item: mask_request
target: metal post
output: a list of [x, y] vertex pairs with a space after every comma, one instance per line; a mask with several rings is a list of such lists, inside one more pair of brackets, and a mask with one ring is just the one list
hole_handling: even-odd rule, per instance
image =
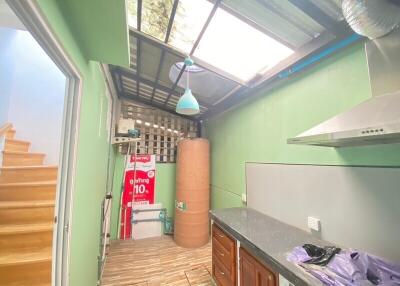
[[[137, 142], [135, 142], [134, 159], [135, 157], [134, 168], [134, 174], [132, 190], [132, 199], [130, 209], [131, 207], [131, 218], [132, 220], [133, 210], [134, 198], [136, 182], [136, 176], [137, 158]], [[131, 229], [131, 239], [132, 237], [132, 227]]]
[[[121, 232], [121, 225], [122, 209], [123, 203], [122, 205], [123, 199], [124, 186], [126, 174], [125, 169], [128, 161], [127, 161], [130, 154], [130, 144], [129, 142], [128, 147], [127, 154], [125, 158], [125, 163], [123, 169], [123, 173], [122, 186], [120, 202], [119, 222], [118, 227], [118, 238], [121, 239], [120, 230]], [[125, 239], [125, 226], [126, 214], [126, 210], [124, 210], [124, 238], [122, 239]]]

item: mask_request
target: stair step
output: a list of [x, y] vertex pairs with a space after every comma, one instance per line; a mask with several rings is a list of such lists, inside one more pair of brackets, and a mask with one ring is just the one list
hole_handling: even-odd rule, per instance
[[57, 173], [58, 169], [57, 166], [13, 166], [9, 167], [0, 167], [0, 183], [10, 183], [25, 182], [29, 182], [48, 181], [57, 179]]
[[42, 223], [40, 224], [9, 225], [0, 225], [0, 249], [2, 249], [1, 253], [11, 253], [32, 251], [52, 246], [53, 230], [53, 223]]
[[33, 223], [49, 223], [53, 221], [54, 217], [54, 200], [46, 200], [42, 201], [4, 201], [0, 202], [0, 225], [26, 224]]
[[4, 255], [0, 254], [0, 285], [43, 285], [51, 283], [51, 248], [47, 247], [39, 250], [28, 252], [24, 252], [16, 254], [8, 254]]
[[16, 130], [10, 128], [5, 135], [5, 140], [2, 163], [4, 167], [0, 167], [0, 285], [9, 286], [35, 285], [40, 286], [51, 285], [51, 268], [54, 213], [58, 166], [42, 166], [46, 154], [38, 153], [29, 153], [31, 142], [15, 139]]
[[33, 182], [11, 183], [6, 183], [0, 184], [0, 201], [10, 200], [11, 201], [16, 201], [39, 200], [54, 200], [57, 183], [56, 181], [39, 181], [37, 182]]
[[12, 209], [31, 208], [54, 207], [54, 201], [50, 200], [44, 200], [40, 201], [1, 201], [0, 204], [0, 210], [3, 209]]
[[31, 224], [11, 225], [0, 225], [0, 236], [4, 235], [19, 234], [41, 232], [52, 231], [53, 227], [53, 223], [40, 223], [38, 224]]
[[10, 129], [6, 132], [5, 137], [7, 139], [14, 139], [16, 132], [16, 130], [14, 129]]
[[4, 151], [9, 151], [24, 152], [28, 152], [31, 143], [27, 141], [12, 139], [8, 139], [6, 138], [5, 142]]
[[46, 154], [40, 153], [17, 152], [15, 151], [3, 151], [3, 166], [32, 166], [43, 165], [43, 161]]
[[49, 261], [51, 261], [51, 257], [52, 253], [51, 247], [47, 247], [49, 248], [45, 248], [38, 250], [30, 252], [10, 254], [0, 254], [0, 267], [19, 265], [23, 265], [32, 264]]

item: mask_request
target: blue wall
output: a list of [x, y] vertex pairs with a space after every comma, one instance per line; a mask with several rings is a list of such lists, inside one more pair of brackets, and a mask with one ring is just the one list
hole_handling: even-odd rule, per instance
[[6, 28], [0, 28], [0, 126], [6, 122], [11, 122], [16, 130], [18, 139], [31, 141], [31, 151], [47, 153], [46, 164], [57, 164], [58, 162], [63, 112], [65, 89], [65, 76], [52, 61], [28, 32]]

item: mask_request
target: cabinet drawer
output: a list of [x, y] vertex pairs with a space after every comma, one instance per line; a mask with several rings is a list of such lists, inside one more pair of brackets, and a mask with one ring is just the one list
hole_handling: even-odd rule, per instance
[[213, 255], [217, 257], [220, 261], [224, 263], [225, 267], [229, 268], [233, 261], [234, 261], [234, 257], [233, 253], [228, 252], [220, 243], [216, 238], [213, 238], [212, 241], [212, 251]]
[[230, 275], [226, 269], [224, 267], [219, 261], [219, 260], [214, 258], [213, 261], [212, 268], [212, 272], [213, 276], [216, 281], [215, 281], [218, 286], [233, 286], [235, 285], [233, 281], [231, 280]]
[[231, 255], [234, 254], [235, 248], [235, 243], [233, 239], [226, 235], [224, 231], [214, 224], [213, 225], [212, 230], [213, 234], [213, 238], [215, 238]]
[[236, 266], [235, 260], [235, 256], [233, 253], [231, 254], [214, 238], [213, 237], [212, 244], [212, 249], [213, 261], [218, 259], [218, 263], [222, 264], [225, 269], [226, 269], [231, 280], [234, 281], [235, 279], [235, 264]]

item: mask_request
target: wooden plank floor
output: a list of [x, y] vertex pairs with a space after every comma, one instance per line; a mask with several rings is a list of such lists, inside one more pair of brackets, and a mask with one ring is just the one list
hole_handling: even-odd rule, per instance
[[132, 240], [124, 240], [112, 241], [106, 262], [101, 285], [105, 286], [118, 285], [125, 286], [129, 285], [142, 286], [162, 285], [181, 286], [194, 286], [213, 285], [211, 279], [211, 242], [203, 247], [195, 249], [187, 249], [177, 246], [171, 236], [164, 236], [160, 238], [153, 238], [134, 241]]

